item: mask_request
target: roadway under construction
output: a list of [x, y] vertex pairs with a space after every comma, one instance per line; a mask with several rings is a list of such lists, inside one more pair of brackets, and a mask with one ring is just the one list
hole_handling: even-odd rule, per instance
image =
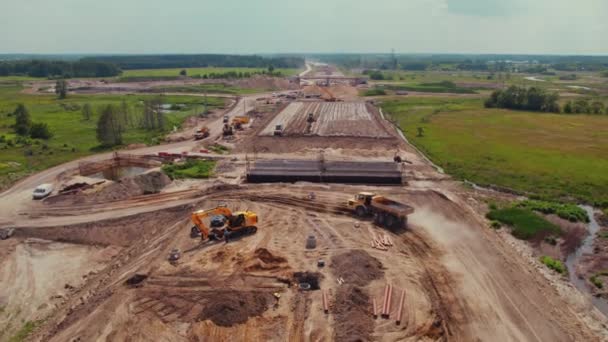
[[389, 162], [367, 162], [345, 161], [303, 160], [274, 159], [276, 160], [260, 160], [253, 163], [247, 170], [247, 181], [253, 183], [261, 183], [284, 182], [290, 183], [297, 182], [338, 183], [361, 184], [403, 184], [403, 179], [401, 169], [401, 164]]

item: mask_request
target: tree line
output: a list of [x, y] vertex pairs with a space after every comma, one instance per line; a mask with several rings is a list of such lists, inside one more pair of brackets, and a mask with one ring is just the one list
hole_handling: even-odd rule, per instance
[[506, 89], [495, 90], [485, 102], [484, 104], [486, 108], [500, 108], [546, 112], [573, 114], [608, 114], [608, 109], [602, 101], [585, 99], [570, 100], [564, 104], [562, 109], [559, 104], [559, 95], [554, 92], [548, 92], [540, 88], [534, 87], [527, 88], [513, 85]]
[[116, 65], [109, 63], [100, 61], [86, 60], [82, 60], [76, 61], [33, 60], [7, 61], [0, 61], [0, 76], [26, 76], [35, 77], [58, 78], [87, 77], [110, 77], [119, 75], [121, 71]]
[[504, 89], [495, 90], [485, 102], [484, 104], [486, 108], [502, 108], [534, 111], [559, 113], [561, 110], [558, 103], [559, 95], [554, 92], [547, 92], [541, 88], [535, 87], [526, 88], [514, 85]]
[[201, 54], [199, 55], [141, 55], [119, 56], [105, 56], [89, 57], [82, 60], [89, 61], [104, 62], [114, 64], [124, 70], [131, 69], [150, 69], [173, 68], [212, 67], [236, 67], [265, 68], [271, 65], [277, 68], [298, 68], [304, 66], [304, 58], [293, 56], [286, 56], [264, 57], [256, 55], [232, 55], [210, 54]]

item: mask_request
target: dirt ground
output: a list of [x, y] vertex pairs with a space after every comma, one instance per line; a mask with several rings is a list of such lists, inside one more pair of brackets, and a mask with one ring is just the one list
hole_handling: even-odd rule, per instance
[[[6, 340], [22, 327], [28, 321], [35, 321], [43, 319], [57, 308], [63, 305], [77, 288], [86, 282], [87, 278], [102, 269], [121, 248], [113, 246], [106, 247], [71, 244], [31, 238], [26, 239], [12, 239], [0, 242], [0, 299], [0, 340]], [[56, 276], [61, 273], [61, 277]]]
[[[110, 243], [108, 235], [120, 230], [127, 234], [110, 245], [122, 243], [124, 249], [100, 272], [90, 277], [53, 315], [35, 337], [39, 340], [63, 341], [78, 338], [82, 340], [147, 340], [161, 337], [169, 340], [272, 341], [299, 340], [471, 340], [475, 337], [485, 340], [500, 336], [500, 340], [597, 340], [599, 332], [591, 330], [582, 312], [574, 312], [564, 304], [551, 285], [480, 221], [463, 202], [450, 200], [454, 194], [394, 187], [295, 184], [291, 185], [250, 185], [210, 194], [194, 205], [100, 223], [92, 230], [84, 225], [55, 229], [65, 235], [78, 236], [77, 231], [86, 232], [79, 241]], [[260, 215], [259, 233], [230, 242], [204, 245], [189, 236], [188, 212], [196, 208], [214, 206], [221, 200], [234, 210], [251, 209]], [[417, 208], [406, 231], [390, 232], [346, 214], [341, 204], [348, 195], [363, 190], [384, 192]], [[406, 289], [403, 325], [395, 325], [398, 295], [393, 295], [391, 319], [371, 318], [371, 299], [381, 302], [386, 283], [393, 284], [396, 293]], [[330, 314], [323, 314], [321, 292], [298, 290], [294, 272], [319, 272], [319, 287], [330, 295]], [[395, 245], [388, 251], [379, 251], [368, 245], [371, 233], [390, 235]], [[179, 248], [183, 255], [175, 265], [166, 259], [172, 248]], [[125, 282], [135, 274], [147, 275], [141, 283], [131, 286]], [[316, 235], [317, 247], [312, 250], [304, 248], [308, 235]], [[327, 260], [327, 267], [316, 267], [319, 259]], [[310, 191], [316, 192], [315, 200], [306, 199]], [[346, 281], [342, 286], [337, 282], [340, 276]], [[347, 318], [358, 323], [354, 329]], [[45, 235], [55, 234], [48, 228]]]
[[[253, 89], [276, 90], [291, 90], [298, 89], [298, 85], [291, 82], [285, 78], [269, 77], [259, 75], [247, 79], [229, 80], [207, 80], [203, 79], [187, 78], [172, 80], [166, 80], [127, 82], [116, 81], [111, 79], [103, 80], [88, 79], [84, 80], [77, 79], [69, 80], [68, 85], [70, 93], [83, 94], [133, 93], [168, 92], [172, 91], [171, 87], [180, 86], [189, 86], [203, 84], [222, 84], [244, 88]], [[51, 81], [37, 81], [29, 83], [29, 87], [24, 89], [24, 93], [34, 94], [55, 93], [55, 83]]]
[[[261, 137], [257, 135], [278, 113], [270, 110], [255, 117], [250, 127], [225, 144], [232, 146], [232, 157], [222, 162], [220, 174], [242, 174], [251, 155], [268, 158], [285, 157], [317, 158], [322, 150], [326, 157], [347, 160], [391, 160], [396, 153], [407, 161], [403, 166], [408, 186], [382, 186], [296, 183], [292, 184], [243, 184], [236, 178], [233, 185], [222, 183], [223, 179], [170, 185], [175, 192], [153, 194], [97, 204], [33, 204], [33, 214], [23, 216], [13, 238], [0, 242], [2, 261], [0, 272], [0, 301], [24, 312], [18, 319], [44, 319], [29, 339], [36, 341], [471, 341], [608, 341], [607, 321], [579, 291], [540, 265], [531, 247], [513, 239], [506, 231], [490, 229], [482, 211], [487, 210], [482, 194], [438, 173], [374, 111], [374, 118], [390, 133], [390, 138], [334, 137]], [[251, 210], [259, 216], [257, 233], [223, 242], [204, 242], [190, 236], [192, 211], [224, 204], [234, 211]], [[406, 229], [390, 231], [353, 216], [345, 207], [346, 200], [362, 190], [378, 193], [415, 207]], [[372, 302], [382, 303], [386, 284], [393, 288], [388, 319], [372, 317]], [[377, 235], [388, 235], [394, 244], [386, 250], [375, 249], [370, 242]], [[405, 291], [401, 325], [396, 325], [401, 291]], [[173, 263], [167, 259], [174, 248], [182, 255]], [[306, 248], [310, 235], [316, 238], [316, 248]], [[60, 291], [63, 298], [55, 303], [47, 299]], [[327, 295], [329, 311], [323, 311], [323, 292]], [[52, 240], [36, 248], [38, 239]], [[28, 295], [40, 299], [30, 302], [24, 300]], [[37, 310], [46, 301], [50, 308]], [[310, 290], [303, 289], [302, 283], [310, 284]]]

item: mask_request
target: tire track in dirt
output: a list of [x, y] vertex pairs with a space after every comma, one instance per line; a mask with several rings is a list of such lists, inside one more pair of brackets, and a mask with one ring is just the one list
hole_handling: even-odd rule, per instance
[[462, 305], [458, 299], [457, 293], [452, 286], [455, 282], [451, 277], [448, 271], [439, 261], [441, 254], [439, 250], [427, 242], [420, 232], [410, 230], [403, 235], [402, 241], [410, 250], [424, 272], [421, 282], [424, 286], [430, 299], [436, 318], [428, 332], [422, 333], [433, 335], [437, 333], [434, 329], [439, 329], [439, 335], [447, 340], [468, 340], [472, 337], [463, 328], [467, 320], [467, 309]]

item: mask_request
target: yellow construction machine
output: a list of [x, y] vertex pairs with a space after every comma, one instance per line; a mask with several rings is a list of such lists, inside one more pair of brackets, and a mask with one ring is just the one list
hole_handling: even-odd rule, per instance
[[[215, 208], [192, 212], [191, 219], [195, 226], [192, 227], [192, 232], [199, 231], [202, 241], [211, 240], [221, 240], [227, 238], [234, 238], [239, 236], [255, 234], [257, 230], [258, 217], [256, 213], [247, 210], [245, 211], [233, 212], [225, 206], [219, 206]], [[210, 225], [206, 224], [204, 220], [211, 217]]]
[[383, 196], [368, 192], [360, 192], [347, 201], [347, 205], [357, 216], [362, 217], [368, 216], [373, 217], [376, 224], [390, 228], [405, 228], [407, 225], [407, 216], [414, 212], [414, 208], [406, 204], [395, 201]]

